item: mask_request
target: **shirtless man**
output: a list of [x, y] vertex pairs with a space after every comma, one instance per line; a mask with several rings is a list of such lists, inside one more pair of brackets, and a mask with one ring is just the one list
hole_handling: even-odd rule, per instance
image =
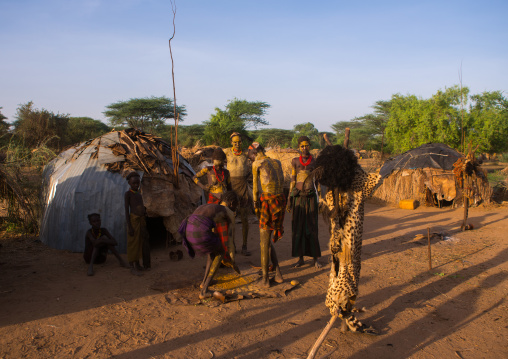
[[[150, 256], [148, 244], [148, 238], [146, 228], [146, 209], [144, 205], [142, 196], [140, 192], [140, 177], [138, 173], [133, 171], [126, 178], [131, 188], [124, 195], [126, 221], [128, 227], [127, 250], [127, 255], [132, 274], [136, 275], [140, 275], [139, 271], [150, 268]], [[140, 262], [140, 257], [143, 257], [143, 264], [145, 268], [141, 267]]]
[[[221, 205], [215, 204], [206, 204], [199, 207], [188, 217], [183, 221], [178, 230], [182, 237], [184, 246], [186, 247], [190, 257], [208, 255], [205, 273], [201, 285], [200, 300], [211, 296], [208, 287], [224, 257], [234, 249], [230, 243], [234, 241], [233, 237], [235, 220], [235, 216], [234, 212], [238, 205], [238, 199], [233, 190], [225, 193], [222, 197]], [[229, 241], [227, 244], [221, 242], [220, 230], [227, 230]], [[239, 271], [233, 261], [232, 266], [239, 274]]]
[[[213, 162], [213, 166], [207, 166], [205, 167], [193, 177], [194, 182], [203, 189], [209, 192], [209, 195], [207, 203], [219, 204], [222, 194], [228, 191], [232, 190], [231, 183], [230, 172], [224, 168], [224, 163], [226, 159], [226, 155], [221, 148], [215, 148], [212, 158]], [[207, 185], [203, 185], [199, 182], [199, 178], [206, 175]]]
[[274, 243], [280, 239], [284, 231], [283, 225], [286, 203], [285, 197], [283, 192], [284, 176], [280, 161], [270, 158], [265, 155], [263, 147], [258, 142], [253, 142], [249, 148], [248, 155], [253, 162], [252, 173], [253, 171], [253, 197], [256, 215], [259, 219], [262, 275], [261, 285], [266, 288], [270, 287], [268, 272], [268, 266], [270, 257], [276, 273], [274, 280], [278, 283], [282, 283], [283, 279], [277, 258], [274, 246], [270, 242], [273, 232], [273, 241]]
[[231, 176], [231, 183], [233, 191], [236, 193], [239, 199], [239, 207], [238, 211], [241, 217], [243, 242], [241, 254], [249, 257], [251, 254], [247, 249], [247, 242], [249, 226], [248, 221], [248, 214], [251, 209], [251, 203], [248, 186], [248, 180], [251, 176], [251, 165], [249, 164], [247, 154], [241, 149], [242, 143], [241, 135], [237, 132], [235, 132], [230, 135], [232, 142], [232, 148], [228, 148], [224, 150], [227, 158], [227, 167]]
[[316, 161], [310, 153], [310, 139], [306, 136], [301, 136], [298, 140], [298, 145], [301, 155], [292, 159], [292, 171], [290, 187], [290, 195], [287, 209], [289, 213], [293, 209], [292, 218], [292, 257], [300, 257], [294, 267], [301, 267], [304, 263], [304, 256], [308, 256], [313, 257], [315, 269], [319, 269], [323, 266], [318, 260], [321, 255], [320, 247], [318, 237], [318, 192], [313, 181], [305, 181], [311, 171], [316, 168]]

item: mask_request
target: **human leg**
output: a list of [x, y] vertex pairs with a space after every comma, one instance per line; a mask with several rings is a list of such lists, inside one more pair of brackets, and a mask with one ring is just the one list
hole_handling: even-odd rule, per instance
[[240, 213], [242, 225], [242, 236], [243, 240], [242, 247], [242, 255], [249, 256], [252, 254], [247, 250], [248, 232], [249, 231], [248, 214], [249, 208], [245, 207], [240, 209]]
[[283, 278], [282, 273], [281, 273], [279, 264], [274, 245], [270, 242], [270, 255], [273, 267], [275, 268], [275, 276], [274, 280], [278, 283], [282, 283], [283, 282]]
[[124, 267], [128, 268], [129, 266], [127, 262], [122, 258], [116, 249], [115, 246], [111, 245], [109, 246], [108, 247], [109, 251], [118, 259], [119, 263], [122, 267]]
[[266, 288], [270, 287], [268, 271], [269, 260], [270, 254], [270, 239], [271, 231], [262, 229], [260, 229], [260, 242], [261, 258], [262, 278], [261, 285]]
[[216, 254], [209, 268], [209, 271], [207, 276], [203, 284], [200, 295], [200, 298], [204, 298], [208, 296], [210, 296], [208, 291], [208, 287], [215, 275], [217, 270], [218, 269], [223, 258], [223, 254]]
[[87, 273], [88, 276], [92, 276], [94, 275], [93, 266], [94, 262], [96, 259], [99, 252], [99, 249], [96, 247], [94, 247], [92, 253], [91, 259], [89, 265]]

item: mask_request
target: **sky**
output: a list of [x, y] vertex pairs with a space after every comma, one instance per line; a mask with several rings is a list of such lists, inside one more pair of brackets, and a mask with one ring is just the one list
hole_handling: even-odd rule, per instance
[[[176, 0], [175, 36], [172, 41], [177, 105], [186, 105], [188, 115], [182, 125], [198, 124], [208, 120], [216, 107], [223, 109], [233, 98], [266, 102], [271, 105], [266, 116], [270, 128], [292, 129], [295, 124], [310, 122], [320, 131], [331, 131], [332, 124], [371, 113], [376, 100], [389, 100], [393, 94], [411, 94], [427, 99], [438, 91], [459, 84], [469, 87], [471, 94], [497, 90], [508, 91], [508, 1], [424, 1], [386, 1], [214, 0]], [[33, 101], [36, 108], [77, 117], [86, 116], [108, 123], [103, 113], [109, 104], [134, 98], [157, 96], [173, 97], [170, 55], [168, 41], [173, 32], [171, 2], [166, 0], [0, 0], [0, 111], [13, 123], [18, 105]]]

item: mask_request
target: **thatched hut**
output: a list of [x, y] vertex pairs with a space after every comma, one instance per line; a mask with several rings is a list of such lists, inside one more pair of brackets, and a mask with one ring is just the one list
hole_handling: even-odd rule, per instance
[[68, 149], [47, 165], [43, 173], [43, 212], [40, 234], [41, 241], [51, 247], [79, 252], [84, 250], [84, 235], [89, 226], [87, 215], [95, 212], [101, 214], [103, 224], [119, 242], [119, 251], [126, 252], [126, 225], [124, 205], [124, 194], [129, 188], [125, 177], [132, 171], [137, 171], [142, 178], [141, 189], [148, 217], [161, 217], [167, 231], [177, 238], [177, 228], [182, 220], [202, 203], [202, 191], [191, 179], [195, 172], [185, 159], [179, 154], [178, 187], [175, 183], [171, 146], [159, 138], [134, 129], [114, 131], [94, 139]]
[[[373, 198], [386, 203], [398, 204], [400, 200], [409, 199], [417, 200], [421, 204], [436, 206], [462, 202], [462, 189], [457, 185], [453, 171], [453, 164], [464, 156], [446, 145], [438, 143], [429, 143], [406, 152], [396, 157], [388, 159], [381, 168], [380, 175], [386, 178], [373, 194]], [[489, 201], [491, 191], [485, 175], [485, 181], [480, 182], [474, 204], [483, 201]]]

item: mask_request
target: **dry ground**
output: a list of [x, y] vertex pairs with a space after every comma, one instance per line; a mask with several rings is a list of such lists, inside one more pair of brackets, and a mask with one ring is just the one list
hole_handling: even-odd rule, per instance
[[[194, 286], [202, 276], [204, 260], [200, 258], [171, 262], [168, 257], [168, 249], [158, 248], [152, 252], [153, 270], [135, 278], [111, 256], [105, 264], [97, 266], [95, 277], [86, 277], [86, 267], [80, 254], [49, 249], [34, 239], [19, 239], [4, 237], [0, 241], [0, 358], [7, 358], [272, 358], [304, 358], [331, 316], [324, 304], [329, 267], [317, 272], [309, 265], [295, 269], [290, 254], [290, 219], [286, 218], [286, 237], [276, 245], [286, 281], [297, 279], [302, 283], [282, 298], [241, 300], [212, 307], [172, 305], [166, 299], [167, 294], [153, 289], [155, 283], [164, 283], [167, 291], [179, 290], [199, 294]], [[420, 208], [411, 211], [368, 204], [366, 210], [362, 274], [358, 306], [369, 309], [359, 317], [380, 331], [379, 337], [338, 332], [338, 324], [332, 329], [317, 356], [328, 354], [332, 358], [505, 358], [508, 354], [507, 341], [508, 207], [475, 208], [470, 211], [470, 221], [475, 227], [473, 231], [458, 232], [463, 209]], [[259, 265], [258, 230], [251, 224], [250, 241], [253, 257], [238, 257], [242, 266]], [[434, 237], [432, 243], [432, 270], [428, 270], [426, 239], [415, 239], [415, 234], [426, 234], [428, 226], [432, 232], [446, 232], [445, 240]], [[328, 262], [327, 229], [322, 221], [320, 231], [324, 262]]]

